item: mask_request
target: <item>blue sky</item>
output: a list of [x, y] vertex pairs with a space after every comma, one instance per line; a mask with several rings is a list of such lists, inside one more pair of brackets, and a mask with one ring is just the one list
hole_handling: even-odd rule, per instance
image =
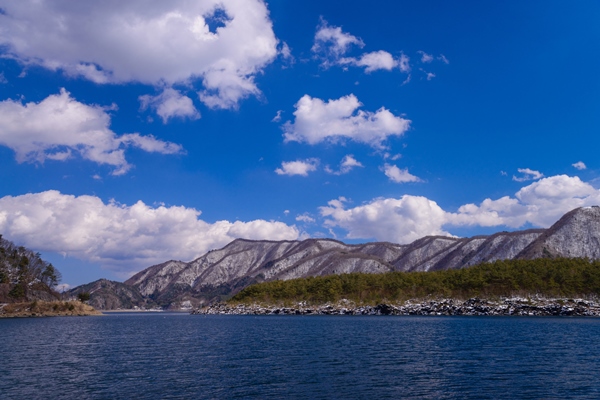
[[547, 227], [572, 208], [600, 203], [598, 151], [600, 123], [600, 40], [600, 3], [535, 1], [526, 2], [360, 1], [204, 1], [75, 3], [68, 1], [0, 1], [0, 232], [6, 238], [40, 252], [62, 271], [65, 284], [76, 285], [102, 277], [121, 280], [146, 267], [170, 259], [190, 260], [239, 237], [276, 240], [328, 237], [354, 243], [377, 240], [406, 243], [426, 235], [471, 236], [505, 230]]

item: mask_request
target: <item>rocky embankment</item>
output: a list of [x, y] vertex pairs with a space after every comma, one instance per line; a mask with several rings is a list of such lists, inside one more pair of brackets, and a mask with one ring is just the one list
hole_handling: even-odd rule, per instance
[[513, 297], [494, 300], [472, 298], [465, 301], [456, 299], [420, 300], [412, 300], [399, 304], [381, 304], [373, 306], [356, 305], [349, 301], [341, 301], [335, 304], [330, 303], [314, 306], [301, 303], [291, 307], [268, 306], [255, 304], [246, 305], [242, 304], [232, 305], [220, 303], [194, 310], [191, 314], [204, 315], [398, 315], [437, 316], [589, 316], [596, 317], [600, 316], [600, 301], [596, 300], [528, 298]]
[[57, 301], [51, 302], [37, 301], [32, 302], [18, 303], [0, 304], [0, 318], [17, 317], [40, 317], [63, 316], [84, 316], [101, 315], [103, 314], [90, 306], [76, 301]]

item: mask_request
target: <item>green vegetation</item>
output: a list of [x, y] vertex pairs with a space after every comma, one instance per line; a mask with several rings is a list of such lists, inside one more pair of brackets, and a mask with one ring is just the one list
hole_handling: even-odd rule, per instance
[[77, 295], [78, 300], [82, 302], [82, 303], [88, 301], [89, 301], [91, 296], [89, 292], [82, 292]]
[[431, 296], [459, 298], [482, 297], [492, 298], [501, 296], [537, 294], [556, 297], [595, 296], [600, 295], [600, 261], [590, 261], [586, 259], [560, 259], [508, 260], [485, 263], [464, 269], [429, 272], [395, 272], [380, 274], [364, 274], [358, 273], [266, 282], [248, 287], [230, 299], [229, 303], [286, 303], [304, 301], [313, 304], [336, 301], [346, 299], [362, 304], [374, 304], [384, 301], [400, 301]]

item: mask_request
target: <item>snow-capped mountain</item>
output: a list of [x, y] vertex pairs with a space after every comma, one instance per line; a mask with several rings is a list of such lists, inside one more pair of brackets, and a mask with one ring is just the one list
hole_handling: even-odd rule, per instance
[[[145, 269], [123, 283], [139, 293], [146, 303], [153, 303], [163, 306], [176, 306], [186, 300], [195, 305], [228, 296], [253, 283], [274, 280], [284, 280], [304, 277], [357, 272], [372, 273], [395, 271], [429, 271], [468, 267], [483, 262], [507, 259], [550, 257], [586, 257], [592, 259], [600, 259], [600, 206], [574, 209], [549, 228], [510, 232], [501, 232], [488, 236], [478, 236], [470, 238], [459, 238], [435, 236], [422, 238], [408, 245], [379, 242], [351, 245], [330, 239], [309, 239], [301, 241], [252, 241], [239, 238], [221, 249], [212, 251], [190, 262], [170, 261]], [[107, 301], [98, 301], [95, 306], [107, 305]], [[83, 290], [79, 287], [71, 291], [76, 293]], [[127, 297], [130, 305], [132, 295]], [[115, 304], [114, 298], [110, 303]]]

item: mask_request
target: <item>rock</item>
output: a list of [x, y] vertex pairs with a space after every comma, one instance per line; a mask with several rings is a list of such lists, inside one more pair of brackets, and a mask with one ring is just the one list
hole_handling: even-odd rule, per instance
[[472, 298], [465, 301], [458, 299], [441, 299], [433, 301], [420, 301], [410, 300], [400, 304], [390, 304], [382, 303], [375, 306], [358, 306], [346, 300], [337, 304], [326, 304], [310, 307], [305, 303], [300, 303], [294, 307], [284, 307], [266, 306], [254, 304], [248, 305], [231, 305], [220, 303], [198, 309], [193, 310], [191, 314], [206, 315], [369, 315], [428, 315], [439, 316], [443, 315], [482, 316], [516, 315], [527, 316], [600, 316], [600, 304], [598, 300], [586, 301], [579, 299], [509, 298], [494, 300]]

